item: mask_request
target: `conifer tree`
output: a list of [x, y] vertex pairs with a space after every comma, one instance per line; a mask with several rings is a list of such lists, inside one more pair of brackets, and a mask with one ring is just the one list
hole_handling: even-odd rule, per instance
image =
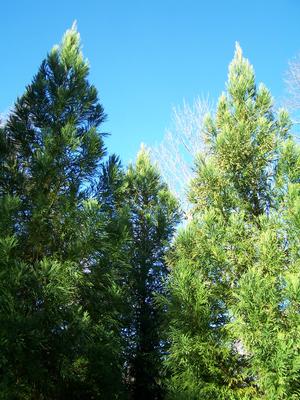
[[127, 389], [124, 377], [124, 373], [126, 342], [123, 331], [127, 323], [127, 316], [129, 311], [127, 283], [129, 260], [130, 237], [128, 229], [129, 217], [126, 202], [126, 192], [125, 175], [118, 157], [112, 154], [106, 162], [102, 164], [97, 184], [93, 192], [93, 200], [89, 202], [89, 210], [84, 219], [86, 228], [89, 232], [86, 242], [90, 248], [89, 257], [85, 259], [85, 266], [89, 269], [82, 290], [82, 298], [84, 307], [88, 312], [90, 324], [89, 331], [89, 340], [86, 344], [84, 355], [85, 378], [80, 387], [80, 395], [77, 386], [76, 395], [78, 399], [103, 398], [108, 399], [116, 399], [127, 398]]
[[128, 280], [128, 299], [133, 313], [129, 316], [129, 324], [126, 330], [126, 334], [129, 343], [127, 364], [131, 395], [131, 399], [161, 399], [163, 395], [160, 382], [161, 376], [162, 342], [160, 329], [163, 316], [162, 311], [156, 303], [155, 297], [163, 293], [163, 283], [167, 273], [167, 269], [164, 258], [174, 231], [179, 216], [177, 202], [161, 179], [159, 174], [155, 167], [151, 165], [148, 152], [143, 146], [137, 157], [135, 165], [129, 166], [126, 176], [127, 187], [126, 191], [129, 214], [131, 241]]
[[[7, 190], [22, 199], [22, 222], [17, 232], [23, 245], [23, 254], [30, 261], [37, 260], [46, 255], [55, 253], [58, 249], [61, 256], [69, 257], [74, 250], [73, 244], [68, 238], [75, 234], [72, 211], [77, 209], [78, 201], [84, 197], [83, 185], [87, 185], [104, 153], [102, 137], [97, 129], [105, 117], [102, 107], [98, 101], [96, 88], [88, 83], [87, 78], [89, 67], [80, 50], [80, 38], [75, 26], [65, 34], [61, 46], [55, 46], [42, 63], [38, 72], [22, 97], [18, 99], [5, 127], [6, 142], [9, 149], [9, 154], [6, 159], [8, 166]], [[63, 243], [67, 246], [71, 242], [73, 249], [62, 249]], [[63, 221], [60, 214], [64, 214]]]
[[[170, 353], [167, 360], [170, 376], [168, 386], [171, 399], [244, 399], [257, 398], [280, 399], [293, 397], [273, 397], [279, 381], [273, 380], [273, 390], [266, 392], [263, 382], [271, 371], [269, 360], [264, 359], [266, 349], [274, 352], [274, 334], [276, 315], [296, 303], [283, 300], [286, 294], [275, 293], [280, 286], [275, 277], [288, 266], [285, 262], [285, 236], [279, 226], [274, 230], [273, 213], [281, 220], [284, 195], [288, 186], [288, 173], [282, 173], [283, 165], [292, 168], [292, 163], [283, 163], [282, 149], [287, 139], [290, 123], [287, 115], [283, 110], [276, 115], [272, 108], [272, 99], [268, 90], [261, 84], [257, 89], [253, 68], [243, 56], [240, 48], [237, 44], [234, 58], [229, 68], [227, 92], [220, 97], [215, 117], [207, 117], [205, 127], [206, 150], [196, 160], [196, 175], [190, 190], [190, 198], [194, 207], [192, 221], [179, 234], [170, 257], [171, 273], [168, 284], [170, 296], [167, 302], [170, 321], [169, 335], [171, 342]], [[269, 269], [272, 279], [266, 278], [274, 293], [268, 293], [256, 268], [260, 264]], [[253, 304], [253, 293], [250, 288], [261, 282], [260, 292], [255, 289], [257, 301]], [[290, 360], [297, 352], [297, 347], [291, 338]], [[273, 236], [266, 232], [265, 226], [273, 226]], [[275, 370], [276, 358], [273, 352], [272, 361]], [[279, 366], [277, 378], [283, 377]], [[269, 242], [269, 250], [261, 240]], [[284, 284], [280, 291], [287, 290]], [[260, 328], [262, 333], [255, 338]], [[268, 344], [268, 335], [272, 339]]]
[[276, 206], [271, 209], [259, 219], [259, 227], [254, 230], [252, 242], [254, 255], [247, 271], [241, 276], [232, 309], [235, 315], [232, 327], [239, 338], [251, 360], [250, 371], [258, 388], [258, 398], [277, 400], [300, 399], [300, 324], [299, 313], [300, 295], [299, 232], [300, 194], [299, 190], [300, 168], [300, 148], [289, 133], [285, 132], [278, 147], [277, 158], [273, 166], [275, 170], [271, 180], [274, 187], [273, 202]]
[[79, 36], [74, 25], [65, 35], [60, 46], [55, 46], [42, 63], [38, 71], [22, 97], [18, 99], [1, 133], [0, 147], [1, 175], [0, 187], [1, 203], [1, 254], [0, 285], [1, 295], [0, 318], [0, 372], [0, 392], [3, 399], [50, 399], [69, 398], [75, 383], [84, 379], [82, 357], [90, 327], [90, 318], [83, 306], [79, 288], [83, 285], [86, 278], [84, 272], [85, 262], [90, 256], [91, 249], [87, 242], [90, 230], [85, 223], [93, 204], [87, 198], [87, 188], [104, 154], [103, 135], [98, 130], [105, 117], [102, 107], [97, 98], [97, 91], [87, 80], [89, 68], [81, 53]]

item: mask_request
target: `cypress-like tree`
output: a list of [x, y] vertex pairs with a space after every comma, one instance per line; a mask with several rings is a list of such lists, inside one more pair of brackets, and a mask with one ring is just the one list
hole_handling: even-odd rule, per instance
[[165, 258], [179, 215], [177, 202], [161, 179], [159, 174], [155, 167], [151, 165], [149, 155], [146, 149], [142, 148], [138, 155], [135, 165], [129, 166], [126, 176], [126, 191], [130, 222], [129, 226], [131, 239], [128, 280], [128, 299], [132, 311], [129, 317], [129, 323], [124, 333], [128, 340], [127, 362], [126, 366], [128, 370], [127, 375], [132, 399], [159, 399], [163, 398], [161, 383], [161, 369], [162, 351], [161, 328], [163, 313], [156, 301], [156, 297], [164, 292], [163, 283], [167, 275], [167, 270]]
[[[235, 56], [229, 68], [227, 92], [220, 97], [215, 117], [206, 118], [206, 149], [196, 160], [195, 177], [191, 185], [190, 198], [194, 207], [192, 221], [179, 234], [170, 257], [171, 274], [169, 280], [169, 290], [170, 296], [167, 300], [170, 321], [169, 334], [171, 345], [167, 363], [170, 374], [168, 386], [171, 399], [238, 399], [263, 398], [274, 399], [293, 398], [294, 392], [290, 391], [287, 397], [280, 397], [276, 388], [285, 373], [298, 370], [297, 363], [292, 367], [282, 360], [284, 339], [278, 332], [277, 318], [280, 313], [284, 324], [284, 315], [289, 309], [291, 322], [290, 327], [286, 327], [290, 335], [288, 359], [297, 362], [297, 346], [294, 334], [297, 329], [297, 317], [292, 318], [296, 297], [289, 301], [286, 294], [287, 286], [279, 277], [285, 269], [289, 269], [286, 259], [287, 243], [293, 243], [274, 221], [282, 219], [290, 172], [298, 155], [287, 157], [294, 162], [284, 163], [283, 150], [286, 146], [290, 123], [287, 115], [283, 110], [276, 115], [272, 108], [272, 99], [268, 90], [262, 84], [257, 88], [253, 69], [237, 45]], [[273, 376], [272, 389], [266, 391], [265, 383], [269, 375]], [[282, 347], [274, 350], [281, 339]], [[297, 377], [296, 373], [290, 378], [290, 382]], [[269, 272], [269, 276], [263, 274], [266, 268]], [[283, 172], [284, 166], [289, 172]]]
[[22, 97], [18, 99], [13, 110], [1, 131], [0, 150], [1, 171], [0, 186], [1, 253], [0, 286], [1, 293], [0, 324], [0, 391], [2, 399], [46, 399], [71, 398], [73, 383], [84, 379], [82, 357], [85, 341], [89, 338], [90, 318], [82, 304], [80, 287], [85, 281], [85, 260], [90, 258], [91, 249], [87, 242], [90, 229], [85, 225], [87, 213], [91, 214], [91, 202], [87, 200], [87, 189], [104, 153], [103, 140], [99, 128], [105, 117], [102, 107], [97, 98], [97, 91], [87, 80], [89, 68], [81, 53], [79, 36], [74, 25], [65, 35], [60, 46], [55, 46], [42, 63], [38, 71]]

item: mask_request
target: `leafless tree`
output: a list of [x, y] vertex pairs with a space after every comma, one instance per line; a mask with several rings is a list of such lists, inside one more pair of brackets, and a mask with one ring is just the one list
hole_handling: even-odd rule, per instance
[[285, 76], [286, 95], [283, 101], [283, 105], [289, 112], [291, 116], [293, 124], [293, 135], [298, 142], [300, 139], [300, 52], [295, 58], [289, 61], [287, 70]]
[[291, 111], [295, 111], [300, 110], [300, 53], [297, 57], [290, 61], [289, 60], [288, 69], [286, 73], [285, 80], [287, 92], [288, 95], [285, 101], [286, 105]]
[[174, 107], [172, 111], [172, 123], [170, 129], [167, 130], [161, 143], [151, 148], [152, 161], [156, 162], [161, 172], [162, 176], [169, 186], [172, 191], [179, 199], [182, 205], [183, 211], [188, 212], [188, 204], [186, 196], [186, 192], [190, 181], [193, 175], [193, 162], [196, 155], [204, 148], [203, 131], [203, 125], [205, 116], [213, 110], [213, 105], [209, 98], [198, 98], [191, 105], [184, 101], [182, 107]]

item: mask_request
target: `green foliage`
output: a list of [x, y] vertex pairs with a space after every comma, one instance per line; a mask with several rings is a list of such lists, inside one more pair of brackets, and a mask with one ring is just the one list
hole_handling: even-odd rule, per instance
[[170, 297], [165, 300], [169, 311], [169, 338], [171, 344], [166, 366], [170, 377], [167, 381], [170, 399], [299, 399], [299, 321], [298, 317], [299, 245], [298, 217], [299, 201], [298, 175], [299, 149], [289, 135], [290, 123], [287, 113], [282, 110], [276, 116], [272, 109], [272, 99], [267, 89], [262, 85], [256, 87], [253, 67], [242, 56], [241, 48], [237, 45], [235, 56], [229, 68], [227, 92], [220, 97], [215, 117], [208, 116], [206, 120], [206, 148], [196, 161], [196, 175], [191, 185], [190, 198], [194, 206], [192, 221], [178, 236], [169, 259], [171, 273], [168, 283]]
[[[76, 232], [73, 223], [78, 202], [84, 195], [83, 188], [91, 178], [104, 152], [102, 138], [97, 129], [105, 117], [102, 106], [98, 102], [96, 89], [87, 81], [88, 65], [80, 52], [80, 39], [76, 29], [72, 28], [65, 35], [60, 46], [56, 46], [42, 63], [31, 84], [27, 86], [25, 94], [17, 102], [4, 128], [4, 140], [6, 151], [5, 159], [2, 166], [6, 176], [4, 184], [7, 192], [19, 197], [22, 201], [20, 210], [23, 214], [16, 234], [21, 238], [20, 243], [23, 247], [22, 251], [29, 261], [57, 252], [62, 256], [62, 245], [72, 243]], [[65, 257], [69, 257], [71, 249], [66, 247], [64, 251]]]
[[128, 280], [128, 297], [132, 310], [129, 316], [128, 326], [125, 332], [128, 338], [128, 377], [133, 399], [162, 399], [161, 376], [161, 362], [163, 347], [161, 341], [161, 325], [163, 317], [163, 312], [156, 303], [156, 297], [164, 292], [163, 283], [167, 273], [167, 268], [165, 262], [165, 255], [174, 232], [175, 226], [179, 218], [177, 202], [161, 179], [159, 174], [155, 167], [151, 165], [148, 152], [143, 146], [138, 155], [135, 165], [129, 166], [125, 179], [127, 187], [126, 193], [128, 197], [127, 203], [129, 212], [129, 229], [131, 238]]
[[126, 398], [126, 387], [124, 383], [124, 365], [126, 361], [125, 354], [126, 343], [122, 334], [125, 324], [125, 320], [128, 310], [126, 286], [126, 279], [128, 268], [128, 249], [129, 245], [128, 222], [128, 215], [125, 203], [125, 193], [124, 173], [117, 157], [111, 156], [107, 162], [102, 164], [97, 186], [95, 190], [95, 198], [89, 200], [85, 203], [83, 220], [87, 234], [85, 241], [90, 248], [89, 256], [84, 259], [85, 268], [89, 271], [85, 276], [84, 284], [81, 288], [82, 299], [84, 306], [87, 310], [90, 318], [89, 333], [89, 341], [83, 352], [83, 359], [85, 363], [85, 378], [80, 387], [76, 389], [76, 398], [83, 399], [96, 398], [115, 399]]
[[135, 166], [131, 166], [125, 174], [117, 156], [111, 156], [106, 163], [101, 162], [104, 154], [103, 135], [98, 129], [105, 118], [103, 109], [98, 100], [96, 89], [87, 81], [89, 67], [81, 52], [79, 35], [75, 25], [64, 35], [61, 45], [55, 46], [45, 59], [22, 97], [18, 99], [4, 126], [0, 128], [0, 250], [0, 319], [0, 385], [1, 399], [118, 399], [128, 397], [128, 379], [134, 379], [134, 395], [137, 399], [145, 392], [146, 398], [159, 398], [159, 367], [161, 348], [159, 329], [161, 312], [155, 302], [155, 296], [163, 291], [163, 279], [167, 273], [164, 258], [178, 218], [177, 203], [161, 180], [157, 171], [150, 163], [148, 154], [142, 150]]
[[286, 110], [274, 112], [271, 94], [262, 84], [257, 87], [253, 68], [243, 56], [239, 44], [229, 68], [227, 91], [220, 96], [215, 116], [207, 116], [205, 124], [206, 149], [195, 159], [195, 176], [190, 185], [189, 198], [192, 204], [191, 218], [172, 241], [180, 216], [178, 204], [150, 160], [147, 150], [143, 146], [135, 163], [124, 170], [117, 156], [112, 155], [104, 162], [105, 149], [100, 128], [105, 116], [95, 88], [88, 81], [89, 67], [81, 52], [79, 35], [74, 25], [64, 36], [61, 44], [51, 50], [5, 122], [0, 124], [0, 400], [120, 399], [173, 400], [300, 400], [300, 261], [300, 148], [290, 135], [291, 123]]
[[[22, 97], [18, 100], [1, 133], [0, 151], [1, 171], [0, 191], [1, 251], [0, 286], [1, 290], [0, 365], [1, 376], [0, 385], [1, 399], [29, 399], [101, 398], [114, 398], [117, 388], [111, 389], [116, 377], [107, 365], [114, 365], [116, 354], [120, 350], [115, 325], [114, 304], [109, 302], [118, 290], [106, 263], [96, 284], [87, 272], [96, 261], [95, 254], [107, 238], [105, 226], [107, 217], [99, 215], [99, 203], [95, 200], [88, 200], [89, 184], [99, 169], [104, 150], [102, 136], [98, 129], [105, 116], [97, 97], [97, 91], [87, 80], [89, 68], [81, 53], [79, 35], [74, 27], [65, 34], [60, 46], [54, 47], [42, 64], [38, 72]], [[98, 288], [102, 291], [97, 296], [99, 303], [95, 311], [90, 305], [90, 300]], [[108, 259], [109, 246], [102, 249]], [[115, 352], [108, 349], [109, 345], [115, 346]], [[97, 385], [93, 384], [97, 374]], [[96, 356], [101, 360], [94, 363]], [[96, 324], [94, 316], [98, 312]]]

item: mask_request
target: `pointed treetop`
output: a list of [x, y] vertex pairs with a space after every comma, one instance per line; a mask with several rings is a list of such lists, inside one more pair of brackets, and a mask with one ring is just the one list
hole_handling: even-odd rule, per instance
[[138, 152], [138, 156], [140, 155], [149, 153], [149, 151], [146, 145], [142, 142], [141, 142], [139, 151]]
[[80, 35], [77, 28], [77, 20], [74, 20], [72, 24], [71, 28], [67, 29], [63, 37], [62, 44], [69, 38], [73, 38], [73, 40], [77, 42], [80, 47]]
[[136, 159], [136, 163], [137, 165], [141, 163], [144, 164], [149, 164], [149, 166], [151, 162], [150, 159], [150, 154], [149, 150], [143, 142], [141, 142], [139, 151], [138, 151]]
[[81, 49], [81, 44], [80, 35], [77, 29], [77, 21], [75, 20], [72, 25], [71, 28], [66, 31], [64, 35], [60, 46], [55, 48], [54, 47], [54, 51], [60, 51], [61, 60], [67, 69], [74, 67], [76, 69], [85, 68], [83, 69], [88, 70], [88, 62], [83, 57]]
[[141, 143], [140, 148], [137, 154], [135, 162], [130, 164], [128, 168], [127, 175], [130, 176], [136, 176], [137, 172], [140, 177], [144, 177], [148, 175], [154, 177], [156, 178], [154, 179], [159, 179], [159, 174], [157, 170], [154, 165], [152, 165], [151, 161], [150, 152], [146, 145], [143, 143]]
[[72, 24], [71, 30], [77, 32], [77, 20], [75, 19]]
[[72, 24], [71, 28], [67, 29], [64, 34], [62, 40], [60, 44], [57, 44], [52, 47], [52, 51], [50, 52], [57, 52], [67, 44], [68, 41], [69, 43], [71, 38], [72, 38], [74, 43], [75, 41], [79, 47], [80, 45], [80, 35], [77, 29], [77, 20], [74, 20]]
[[246, 97], [250, 96], [254, 99], [256, 91], [255, 79], [255, 75], [253, 67], [247, 58], [243, 57], [243, 53], [241, 47], [237, 41], [235, 47], [235, 52], [234, 57], [229, 66], [228, 80], [227, 85], [227, 89], [229, 94], [234, 102], [241, 102], [243, 103]]
[[242, 49], [238, 41], [236, 41], [235, 44], [235, 56], [234, 58], [240, 61], [242, 60], [243, 54]]

